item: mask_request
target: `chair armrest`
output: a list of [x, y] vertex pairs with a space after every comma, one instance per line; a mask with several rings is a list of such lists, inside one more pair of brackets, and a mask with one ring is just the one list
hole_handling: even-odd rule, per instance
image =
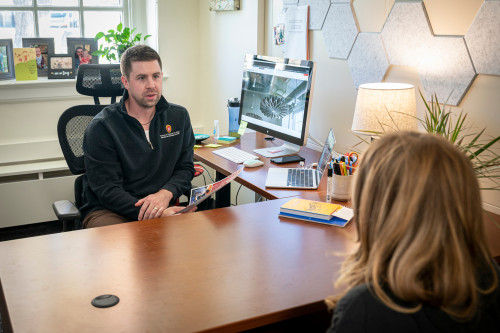
[[81, 215], [80, 212], [77, 207], [73, 203], [68, 200], [62, 200], [60, 201], [54, 202], [52, 205], [54, 211], [57, 217], [60, 221], [67, 221], [80, 219]]

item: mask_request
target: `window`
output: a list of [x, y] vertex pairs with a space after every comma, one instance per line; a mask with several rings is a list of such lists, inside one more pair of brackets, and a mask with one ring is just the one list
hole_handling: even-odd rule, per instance
[[0, 0], [0, 39], [12, 39], [15, 47], [22, 47], [22, 38], [29, 37], [54, 38], [55, 53], [67, 53], [66, 37], [80, 37], [93, 38], [100, 31], [106, 31], [111, 28], [116, 28], [119, 22], [128, 23], [128, 0]]

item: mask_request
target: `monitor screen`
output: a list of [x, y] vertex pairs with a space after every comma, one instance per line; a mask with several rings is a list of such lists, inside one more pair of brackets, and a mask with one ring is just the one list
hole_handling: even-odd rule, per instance
[[304, 145], [307, 141], [312, 89], [314, 78], [314, 65], [312, 61], [287, 59], [254, 55], [246, 55], [244, 63], [240, 112], [240, 121], [247, 121], [247, 127], [283, 140], [289, 143], [300, 146]]

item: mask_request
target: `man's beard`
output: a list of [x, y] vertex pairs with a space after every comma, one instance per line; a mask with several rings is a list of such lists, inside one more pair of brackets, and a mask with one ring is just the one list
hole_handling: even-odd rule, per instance
[[153, 100], [146, 99], [146, 95], [150, 94], [148, 93], [147, 93], [142, 96], [138, 98], [136, 95], [132, 94], [130, 94], [131, 98], [133, 98], [135, 102], [139, 105], [143, 107], [151, 107], [156, 105], [160, 99], [160, 95], [155, 91], [153, 92], [156, 94], [156, 98]]

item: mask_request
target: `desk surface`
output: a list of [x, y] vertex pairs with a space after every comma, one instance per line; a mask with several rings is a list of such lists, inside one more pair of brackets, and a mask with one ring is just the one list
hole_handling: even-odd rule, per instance
[[[188, 214], [156, 220], [30, 238], [0, 243], [0, 278], [13, 330], [17, 332], [55, 332], [62, 331], [95, 332], [135, 332], [239, 331], [319, 311], [324, 306], [322, 300], [333, 291], [333, 274], [342, 260], [332, 252], [352, 249], [355, 236], [354, 224], [339, 228], [278, 217], [279, 208], [288, 198], [259, 203]], [[113, 308], [97, 309], [90, 305], [92, 298], [102, 294], [114, 294], [120, 297], [120, 303]]]
[[[311, 196], [315, 198], [317, 190], [297, 190], [283, 189], [265, 188], [265, 182], [269, 167], [289, 167], [294, 168], [299, 166], [299, 163], [294, 163], [283, 165], [276, 165], [270, 162], [270, 158], [263, 157], [258, 155], [264, 163], [263, 167], [249, 168], [244, 168], [237, 178], [237, 182], [268, 199], [273, 199], [297, 196], [307, 197]], [[227, 176], [238, 169], [242, 168], [242, 164], [237, 164], [221, 157], [213, 153], [214, 148], [207, 148], [203, 147], [195, 150], [194, 155], [197, 160], [204, 163], [219, 172]], [[284, 141], [277, 139], [273, 141], [265, 140], [266, 135], [258, 132], [245, 133], [235, 144], [230, 145], [256, 155], [252, 149], [276, 146], [280, 146]], [[303, 146], [298, 154], [305, 158], [305, 163], [308, 164], [318, 162], [321, 152], [316, 151]], [[320, 184], [319, 191], [326, 191], [326, 175]], [[225, 145], [217, 149], [227, 147]]]
[[[324, 307], [323, 298], [335, 292], [332, 281], [343, 259], [333, 253], [354, 250], [355, 226], [352, 222], [344, 229], [278, 217], [279, 208], [288, 198], [264, 202], [189, 214], [154, 220], [17, 240], [0, 243], [0, 308], [9, 312], [3, 312], [4, 332], [9, 332], [11, 326], [15, 332], [57, 332], [61, 331], [94, 332], [134, 332], [241, 331], [321, 311]], [[304, 191], [265, 189], [264, 184], [269, 161], [265, 158], [266, 163], [264, 168], [245, 169], [236, 180], [268, 198], [284, 198], [299, 196], [314, 200], [325, 200], [325, 176], [319, 190]], [[199, 160], [227, 175], [241, 167], [212, 153], [212, 149], [200, 148], [195, 155]], [[493, 256], [500, 260], [500, 230], [489, 217], [485, 219], [488, 241]], [[114, 294], [120, 297], [120, 303], [113, 308], [97, 309], [90, 305], [92, 298], [102, 294]], [[247, 151], [270, 144], [254, 134], [245, 136], [237, 146]], [[300, 154], [310, 163], [318, 159], [319, 152], [303, 148]], [[494, 217], [500, 225], [500, 217]]]

